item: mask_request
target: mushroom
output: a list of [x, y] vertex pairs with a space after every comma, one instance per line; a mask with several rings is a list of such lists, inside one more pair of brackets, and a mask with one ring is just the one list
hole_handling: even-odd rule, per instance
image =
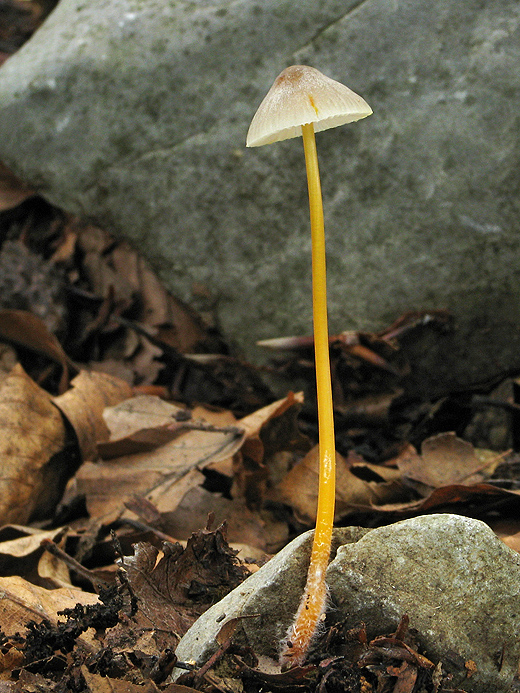
[[330, 558], [335, 499], [335, 446], [327, 316], [325, 240], [322, 198], [315, 138], [315, 132], [355, 121], [370, 115], [373, 111], [362, 98], [347, 87], [327, 77], [315, 68], [296, 64], [282, 71], [260, 105], [251, 122], [246, 141], [248, 147], [259, 146], [302, 135], [307, 173], [312, 245], [312, 281], [313, 315], [319, 442], [319, 486], [316, 525], [305, 589], [293, 623], [290, 627], [279, 659], [285, 668], [299, 665], [303, 662], [326, 605], [327, 593], [325, 574]]

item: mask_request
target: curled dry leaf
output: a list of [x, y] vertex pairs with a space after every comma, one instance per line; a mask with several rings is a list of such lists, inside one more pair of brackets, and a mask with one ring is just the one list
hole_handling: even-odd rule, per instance
[[388, 523], [390, 517], [395, 521], [421, 513], [442, 512], [459, 512], [466, 514], [469, 508], [471, 513], [483, 517], [488, 513], [496, 510], [499, 504], [502, 510], [506, 509], [517, 514], [520, 510], [520, 491], [512, 491], [485, 483], [479, 483], [470, 485], [452, 484], [435, 489], [425, 498], [401, 503], [389, 503], [370, 508], [372, 514], [382, 513]]
[[58, 501], [67, 478], [74, 470], [68, 472], [56, 457], [64, 448], [66, 440], [65, 426], [60, 413], [53, 403], [49, 395], [31, 380], [20, 365], [16, 365], [0, 387], [0, 423], [3, 433], [0, 439], [0, 523], [25, 523], [33, 516], [43, 513], [53, 507]]
[[244, 497], [249, 507], [260, 509], [269, 487], [277, 483], [285, 474], [294, 457], [308, 451], [310, 447], [310, 440], [299, 431], [297, 419], [303, 400], [303, 393], [290, 393], [284, 398], [272, 403], [241, 419], [239, 424], [246, 430], [246, 438], [240, 452], [235, 456], [233, 469], [234, 475], [232, 494], [233, 498]]
[[5, 309], [0, 311], [0, 340], [21, 346], [31, 351], [44, 356], [61, 366], [62, 372], [59, 387], [60, 393], [65, 391], [68, 385], [70, 370], [74, 371], [75, 367], [64, 351], [56, 337], [49, 330], [43, 321], [37, 316], [27, 311], [21, 310], [11, 310]]
[[174, 348], [183, 353], [192, 351], [196, 346], [206, 338], [206, 331], [200, 319], [193, 310], [168, 293], [148, 264], [137, 251], [124, 242], [120, 242], [114, 246], [110, 256], [111, 266], [129, 283], [134, 291], [139, 294], [141, 301], [141, 321], [147, 325], [160, 327], [160, 338]]
[[290, 408], [296, 404], [302, 404], [304, 396], [302, 392], [294, 393], [290, 392], [287, 396], [268, 405], [241, 419], [240, 424], [244, 429], [248, 438], [250, 439], [258, 436], [263, 426], [270, 420], [280, 416]]
[[8, 525], [0, 528], [0, 574], [4, 576], [17, 575], [28, 579], [50, 589], [71, 584], [68, 570], [62, 562], [48, 554], [42, 545], [42, 540], [59, 541], [64, 533], [64, 529], [60, 528], [47, 531], [16, 525]]
[[130, 397], [133, 389], [121, 379], [103, 373], [82, 371], [72, 382], [70, 390], [54, 399], [55, 404], [71, 424], [76, 434], [83, 460], [93, 460], [98, 458], [96, 443], [109, 438], [109, 432], [102, 415], [105, 408], [117, 404]]
[[222, 526], [214, 530], [199, 530], [190, 537], [185, 548], [178, 544], [164, 544], [162, 557], [154, 546], [143, 542], [134, 545], [135, 556], [124, 558], [124, 564], [132, 589], [140, 600], [140, 607], [155, 628], [166, 629], [181, 637], [201, 613], [243, 581], [250, 574], [239, 562], [227, 543]]

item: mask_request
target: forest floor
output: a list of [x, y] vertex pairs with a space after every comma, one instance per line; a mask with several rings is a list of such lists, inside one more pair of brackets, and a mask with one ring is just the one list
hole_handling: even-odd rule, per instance
[[[317, 490], [317, 437], [312, 340], [280, 341], [267, 366], [248, 363], [220, 332], [211, 287], [193, 287], [206, 309], [198, 313], [168, 292], [139, 253], [100, 228], [50, 205], [2, 167], [0, 173], [0, 405], [2, 480], [0, 499], [0, 589], [3, 596], [0, 620], [0, 691], [120, 691], [217, 692], [443, 691], [426, 658], [419, 654], [404, 621], [394, 632], [369, 641], [364, 626], [347, 633], [333, 623], [305, 667], [274, 675], [260, 672], [254, 653], [234, 645], [232, 631], [222, 633], [219, 653], [203, 669], [188, 669], [181, 682], [170, 682], [178, 640], [198, 616], [294, 538], [314, 525]], [[399, 350], [401, 336], [411, 337], [433, 321], [442, 327], [445, 315], [412, 312], [378, 334], [345, 332], [330, 339], [338, 456], [336, 524], [375, 527], [420, 514], [448, 511], [485, 520], [510, 548], [520, 551], [520, 438], [520, 381], [505, 374], [491, 392], [467, 391], [432, 402], [408, 398], [399, 384], [407, 369]], [[31, 33], [55, 3], [12, 1], [2, 3], [4, 15], [0, 25], [1, 59], [6, 59]], [[218, 663], [226, 651], [235, 657], [232, 675], [219, 673]]]

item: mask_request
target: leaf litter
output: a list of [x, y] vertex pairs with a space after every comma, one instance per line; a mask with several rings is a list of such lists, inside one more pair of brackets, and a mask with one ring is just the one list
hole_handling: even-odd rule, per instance
[[[5, 173], [5, 199], [0, 224], [16, 245], [18, 262], [43, 270], [20, 309], [19, 297], [4, 295], [0, 315], [3, 374], [0, 380], [0, 416], [3, 430], [0, 559], [3, 600], [0, 675], [9, 690], [85, 690], [330, 691], [444, 691], [450, 682], [418, 650], [404, 620], [396, 632], [367, 641], [362, 625], [351, 633], [329, 619], [323, 639], [305, 667], [289, 672], [267, 672], [253, 652], [240, 650], [233, 642], [233, 629], [221, 635], [221, 653], [203, 669], [185, 674], [184, 682], [168, 683], [178, 640], [196, 617], [300, 532], [312, 526], [317, 488], [316, 427], [311, 339], [279, 338], [268, 343], [273, 355], [270, 365], [258, 368], [239, 359], [218, 331], [209, 289], [193, 287], [202, 314], [167, 293], [146, 263], [127, 243], [114, 241], [106, 232], [49, 206]], [[506, 374], [497, 388], [428, 402], [407, 400], [402, 379], [410, 368], [400, 353], [399, 340], [421, 330], [450, 330], [448, 313], [410, 312], [379, 334], [345, 332], [330, 338], [339, 448], [336, 523], [375, 526], [423, 512], [453, 511], [487, 519], [504, 541], [517, 550], [520, 465], [514, 428], [520, 409], [518, 383]], [[55, 282], [59, 310], [40, 316], [37, 307], [49, 281]], [[285, 383], [302, 383], [306, 393], [292, 393]], [[460, 663], [471, 677], [472, 663]], [[208, 514], [218, 529], [209, 529]]]

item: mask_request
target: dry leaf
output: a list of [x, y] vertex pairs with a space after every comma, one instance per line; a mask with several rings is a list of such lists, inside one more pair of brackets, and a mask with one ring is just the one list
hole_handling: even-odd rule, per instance
[[[237, 426], [242, 429], [242, 423], [236, 418], [232, 412], [226, 409], [209, 409], [201, 405], [196, 405], [192, 411], [192, 417], [194, 420], [201, 419], [216, 426], [220, 427]], [[225, 476], [233, 477], [233, 459], [234, 455], [231, 455], [226, 458], [221, 458], [206, 465], [204, 469], [209, 469]]]
[[0, 440], [0, 523], [26, 523], [33, 515], [41, 515], [52, 509], [59, 500], [68, 475], [56, 455], [64, 449], [66, 439], [65, 428], [60, 412], [53, 404], [49, 395], [30, 379], [20, 365], [16, 365], [0, 387], [0, 424], [3, 434]]
[[150, 451], [163, 445], [176, 438], [180, 432], [170, 427], [176, 420], [178, 415], [184, 413], [190, 416], [189, 411], [183, 408], [164, 401], [158, 397], [147, 395], [138, 395], [114, 407], [108, 407], [104, 412], [103, 417], [110, 433], [109, 439], [98, 444], [98, 450], [101, 457], [106, 460], [142, 452]]
[[281, 416], [283, 413], [296, 404], [302, 404], [304, 397], [302, 392], [296, 393], [291, 392], [287, 396], [264, 407], [241, 419], [240, 420], [240, 425], [245, 431], [247, 438], [251, 439], [259, 435], [262, 428], [270, 419]]
[[520, 532], [513, 535], [505, 536], [499, 538], [510, 548], [519, 553], [520, 553]]
[[[70, 577], [67, 567], [58, 559], [50, 555], [41, 545], [42, 540], [59, 541], [65, 532], [62, 528], [45, 531], [29, 527], [14, 525], [6, 525], [0, 529], [0, 573], [3, 577], [10, 575], [18, 575], [49, 589], [70, 585]], [[2, 542], [2, 537], [10, 537]]]
[[520, 523], [515, 520], [505, 521], [507, 520], [499, 520], [494, 522], [489, 522], [491, 528], [500, 539], [508, 546], [515, 551], [520, 553]]
[[286, 397], [262, 408], [252, 414], [241, 419], [238, 424], [246, 430], [246, 438], [239, 454], [235, 456], [233, 469], [234, 479], [231, 494], [234, 498], [244, 497], [249, 507], [260, 511], [269, 488], [283, 477], [296, 456], [308, 451], [310, 446], [309, 440], [301, 434], [298, 427], [297, 418], [303, 402], [303, 393], [290, 393]]
[[[22, 631], [24, 624], [31, 620], [38, 622], [46, 619], [55, 625], [59, 619], [58, 612], [73, 607], [78, 603], [87, 604], [96, 604], [98, 600], [97, 595], [84, 592], [79, 589], [70, 587], [48, 590], [28, 582], [19, 576], [0, 578], [0, 592], [2, 596], [0, 603], [0, 620], [3, 632], [9, 635]], [[83, 640], [84, 635], [79, 639]]]
[[[75, 482], [77, 492], [86, 494], [88, 510], [92, 517], [112, 517], [121, 513], [127, 500], [135, 495], [144, 497], [154, 505], [159, 513], [161, 530], [180, 539], [186, 538], [191, 532], [205, 525], [208, 513], [214, 512], [218, 521], [227, 520], [230, 541], [246, 543], [270, 554], [286, 542], [288, 534], [287, 524], [278, 520], [263, 510], [261, 514], [246, 504], [244, 494], [234, 501], [201, 488], [206, 479], [201, 470], [210, 467], [215, 473], [232, 475], [232, 458], [247, 444], [249, 457], [253, 449], [257, 449], [263, 461], [265, 450], [271, 455], [275, 445], [289, 445], [299, 438], [285, 419], [291, 409], [301, 401], [301, 396], [291, 395], [237, 422], [230, 412], [215, 412], [199, 408], [195, 409], [192, 418], [184, 425], [197, 425], [201, 414], [203, 423], [209, 429], [182, 431], [180, 418], [187, 418], [190, 412], [151, 396], [135, 397], [105, 412], [105, 419], [111, 430], [109, 445], [146, 446], [146, 451], [121, 456], [99, 464], [84, 464], [78, 473]], [[252, 438], [244, 439], [243, 426]], [[249, 476], [250, 488], [255, 485]], [[104, 452], [109, 446], [103, 445]]]
[[43, 551], [37, 566], [38, 575], [42, 579], [37, 582], [50, 589], [61, 587], [73, 587], [70, 574], [68, 567], [61, 559], [47, 551]]
[[[227, 526], [227, 535], [230, 543], [244, 543], [270, 555], [284, 546], [288, 539], [289, 530], [287, 524], [264, 510], [261, 513], [248, 508], [243, 498], [228, 499], [217, 493], [210, 492], [203, 488], [200, 483], [186, 489], [181, 498], [175, 496], [176, 508], [170, 511], [167, 502], [169, 497], [166, 492], [158, 501], [158, 507], [164, 509], [161, 516], [161, 526], [171, 535], [183, 540], [206, 523], [208, 514], [212, 513], [217, 523], [225, 521]], [[177, 485], [173, 485], [171, 490], [173, 494], [177, 489]], [[183, 487], [184, 477], [180, 482]], [[202, 474], [201, 481], [205, 481]], [[150, 494], [153, 499], [154, 493]]]
[[197, 344], [204, 340], [206, 336], [206, 331], [200, 319], [193, 310], [167, 292], [147, 263], [139, 254], [126, 243], [122, 242], [115, 246], [111, 254], [111, 263], [115, 270], [125, 277], [136, 293], [140, 294], [142, 307], [142, 316], [141, 321], [147, 325], [156, 326], [161, 326], [161, 331], [157, 336], [162, 341], [182, 353], [193, 351]]
[[76, 434], [83, 460], [89, 460], [98, 459], [96, 442], [108, 439], [109, 433], [108, 429], [103, 418], [103, 413], [106, 407], [112, 406], [130, 397], [132, 393], [131, 387], [125, 382], [115, 377], [102, 373], [83, 371], [71, 382], [71, 389], [54, 399], [54, 402], [71, 424]]
[[[471, 444], [456, 437], [455, 433], [450, 432], [436, 435], [424, 441], [421, 447], [421, 455], [410, 453], [395, 460], [403, 476], [430, 487], [438, 488], [452, 484], [471, 484], [482, 480], [492, 472], [503, 456], [485, 451], [477, 451]], [[478, 476], [474, 475], [485, 470], [489, 473]]]
[[[193, 468], [179, 478], [172, 478], [170, 483], [166, 482], [151, 490], [147, 497], [150, 502], [156, 507], [161, 517], [162, 527], [167, 524], [171, 529], [172, 525], [168, 518], [176, 512], [178, 507], [189, 492], [200, 487], [204, 484], [206, 476], [197, 468]], [[209, 510], [205, 507], [200, 518], [196, 506], [190, 506], [190, 523], [183, 527], [183, 534], [174, 533], [173, 536], [179, 539], [186, 539], [194, 531], [205, 525], [206, 520]], [[222, 518], [217, 518], [218, 523], [222, 521]]]
[[[86, 686], [85, 693], [159, 693], [160, 690], [152, 679], [148, 679], [142, 683], [133, 683], [125, 679], [103, 676], [89, 672], [88, 668], [84, 664], [81, 668], [81, 672]], [[168, 687], [167, 691], [173, 692], [177, 689]], [[160, 691], [165, 691], [162, 687]]]
[[[351, 455], [348, 460], [336, 452], [336, 502], [335, 519], [338, 520], [355, 507], [376, 505], [403, 497], [402, 485], [396, 483], [399, 473], [385, 467], [380, 468], [375, 465], [371, 465], [372, 474], [376, 474], [375, 470], [379, 468], [381, 481], [365, 481], [351, 472], [353, 464], [362, 460], [355, 455]], [[294, 466], [273, 492], [273, 497], [290, 505], [300, 518], [309, 524], [315, 523], [319, 478], [319, 447], [315, 446], [303, 459]]]
[[83, 252], [82, 269], [90, 285], [92, 293], [98, 297], [105, 299], [110, 298], [122, 309], [127, 308], [132, 304], [135, 291], [126, 278], [126, 273], [117, 272], [109, 262], [108, 257], [109, 249], [114, 243], [113, 237], [106, 231], [98, 227], [90, 225], [78, 230], [78, 245]]
[[[5, 576], [9, 569], [2, 561], [9, 560], [8, 557], [16, 559], [25, 559], [41, 549], [41, 543], [44, 538], [55, 542], [59, 536], [63, 534], [63, 528], [54, 529], [45, 531], [40, 529], [13, 524], [3, 526], [0, 530], [0, 573]], [[4, 537], [10, 537], [5, 540]]]
[[[164, 426], [173, 424], [180, 408], [150, 396], [143, 395], [124, 402], [106, 413], [107, 421], [114, 424], [116, 437], [141, 428], [147, 430], [148, 451], [121, 456], [98, 464], [84, 464], [76, 476], [78, 493], [85, 493], [89, 512], [93, 517], [122, 512], [126, 499], [134, 495], [145, 495], [157, 505], [163, 492], [170, 496], [171, 487], [189, 471], [203, 468], [211, 463], [229, 459], [242, 445], [243, 435], [237, 427], [220, 430], [183, 430], [171, 440], [164, 442]], [[156, 425], [159, 445], [152, 449], [150, 442], [155, 435], [150, 423]], [[172, 436], [167, 432], [167, 438]]]
[[161, 557], [157, 549], [150, 544], [142, 542], [134, 545], [134, 556], [124, 558], [124, 566], [133, 590], [140, 601], [142, 610], [155, 628], [168, 630], [181, 637], [201, 613], [243, 581], [250, 573], [240, 565], [226, 541], [223, 526], [213, 530], [200, 530], [190, 536], [185, 549], [179, 544], [165, 544]]
[[[468, 508], [481, 516], [485, 516], [487, 512], [495, 510], [499, 503], [502, 511], [509, 510], [518, 514], [520, 507], [520, 491], [512, 491], [494, 486], [490, 484], [480, 483], [481, 484], [466, 485], [454, 484], [435, 489], [426, 498], [402, 503], [389, 503], [369, 508], [372, 513], [379, 512], [387, 516], [393, 516], [396, 520], [417, 515], [417, 514], [435, 511], [440, 512], [468, 512]], [[464, 506], [461, 511], [457, 506]]]
[[0, 340], [21, 346], [32, 351], [45, 356], [62, 367], [62, 374], [59, 387], [60, 393], [65, 391], [68, 386], [70, 369], [74, 370], [75, 368], [58, 341], [39, 317], [27, 311], [19, 310], [5, 310], [0, 310]]

